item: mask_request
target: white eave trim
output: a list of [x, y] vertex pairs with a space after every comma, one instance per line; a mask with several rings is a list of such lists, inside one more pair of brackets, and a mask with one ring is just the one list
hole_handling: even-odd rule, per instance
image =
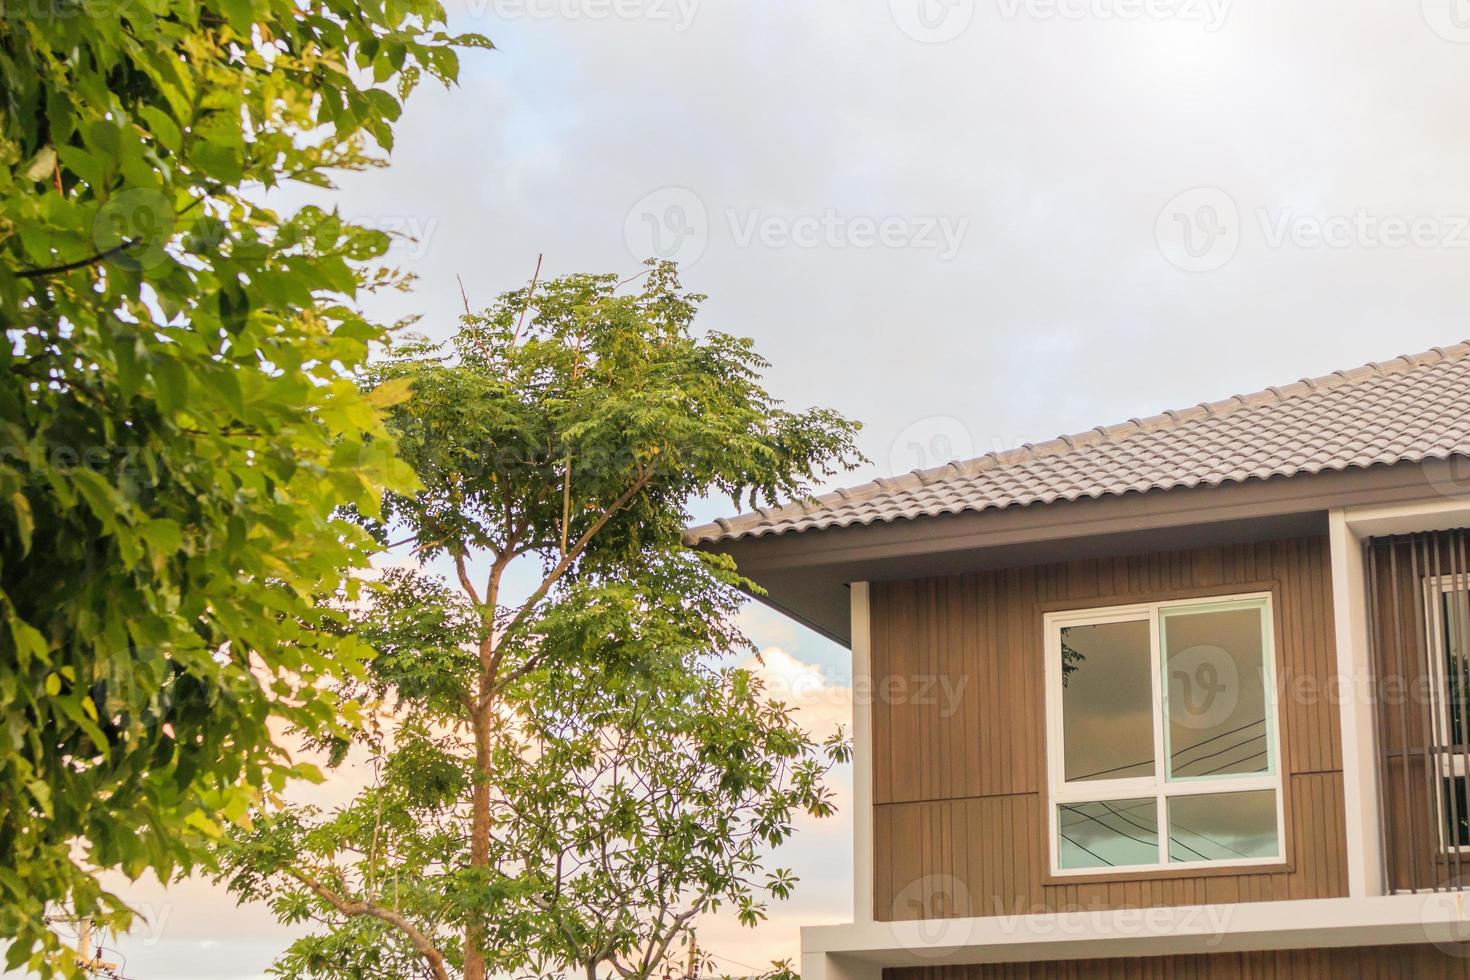
[[801, 929], [803, 957], [823, 954], [888, 967], [938, 966], [1002, 962], [1024, 962], [1278, 950], [1470, 941], [1470, 894], [1446, 893], [1094, 911], [810, 927]]

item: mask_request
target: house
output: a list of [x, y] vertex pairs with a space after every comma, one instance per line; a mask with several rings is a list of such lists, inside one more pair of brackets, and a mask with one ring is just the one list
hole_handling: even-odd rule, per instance
[[690, 542], [732, 555], [773, 607], [852, 649], [855, 696], [854, 921], [802, 930], [805, 980], [978, 980], [993, 977], [1470, 977], [1470, 855], [1470, 747], [1465, 704], [1470, 608], [1470, 344], [1462, 344], [890, 479], [692, 529]]

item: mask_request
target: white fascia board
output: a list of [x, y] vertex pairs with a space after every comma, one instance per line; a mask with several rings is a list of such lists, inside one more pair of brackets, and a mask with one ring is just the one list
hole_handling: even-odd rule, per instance
[[1359, 538], [1416, 532], [1446, 530], [1470, 525], [1470, 488], [1462, 487], [1459, 493], [1402, 504], [1357, 506], [1345, 508], [1343, 514], [1346, 523]]
[[1220, 953], [1250, 951], [1457, 942], [1470, 941], [1470, 894], [1441, 892], [1428, 894], [1092, 911], [808, 927], [801, 930], [803, 956], [837, 958], [889, 967], [905, 967]]

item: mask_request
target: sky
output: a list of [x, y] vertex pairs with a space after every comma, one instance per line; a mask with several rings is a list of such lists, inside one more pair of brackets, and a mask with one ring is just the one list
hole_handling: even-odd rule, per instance
[[[543, 277], [575, 272], [633, 273], [650, 254], [681, 260], [686, 285], [708, 295], [699, 323], [752, 338], [772, 364], [766, 383], [793, 407], [830, 406], [865, 423], [860, 445], [873, 462], [850, 482], [987, 452], [1462, 340], [1470, 252], [1470, 5], [1461, 0], [1359, 4], [1297, 0], [454, 0], [452, 26], [490, 35], [498, 50], [465, 52], [457, 88], [422, 87], [404, 114], [389, 168], [348, 176], [328, 199], [347, 217], [405, 235], [391, 256], [419, 279], [413, 293], [370, 298], [366, 306], [383, 320], [419, 314], [421, 331], [447, 337], [462, 306], [458, 276], [475, 306], [524, 283], [543, 254]], [[124, 890], [153, 920], [137, 934], [114, 942], [136, 980], [258, 978], [291, 937], [258, 908], [243, 908], [205, 882], [168, 890], [136, 885]], [[701, 935], [733, 973], [797, 952], [797, 926], [851, 919], [851, 813], [804, 830], [779, 858], [803, 879], [795, 897], [754, 933], [711, 922]], [[764, 670], [787, 683], [816, 731], [850, 712], [846, 652], [765, 610], [751, 610], [745, 624], [767, 654]], [[701, 501], [699, 520], [725, 513], [728, 502]], [[850, 801], [850, 773], [837, 773], [840, 800]], [[303, 794], [341, 795], [341, 783]]]

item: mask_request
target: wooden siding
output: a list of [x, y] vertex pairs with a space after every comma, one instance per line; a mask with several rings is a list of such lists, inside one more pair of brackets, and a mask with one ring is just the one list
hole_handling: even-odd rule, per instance
[[884, 980], [1305, 980], [1341, 980], [1346, 977], [1373, 980], [1470, 980], [1470, 947], [1418, 945], [1331, 949], [1209, 954], [1148, 958], [890, 969], [883, 970]]
[[[1316, 537], [1106, 560], [1094, 560], [873, 585], [871, 591], [873, 678], [875, 916], [880, 920], [1345, 896], [1346, 892], [1341, 765], [1337, 708], [1330, 694], [1335, 665], [1327, 539]], [[1161, 873], [1149, 878], [1082, 883], [1049, 883], [1045, 809], [1043, 619], [1044, 611], [1196, 595], [1263, 590], [1273, 591], [1287, 828], [1287, 869], [1251, 872]]]

